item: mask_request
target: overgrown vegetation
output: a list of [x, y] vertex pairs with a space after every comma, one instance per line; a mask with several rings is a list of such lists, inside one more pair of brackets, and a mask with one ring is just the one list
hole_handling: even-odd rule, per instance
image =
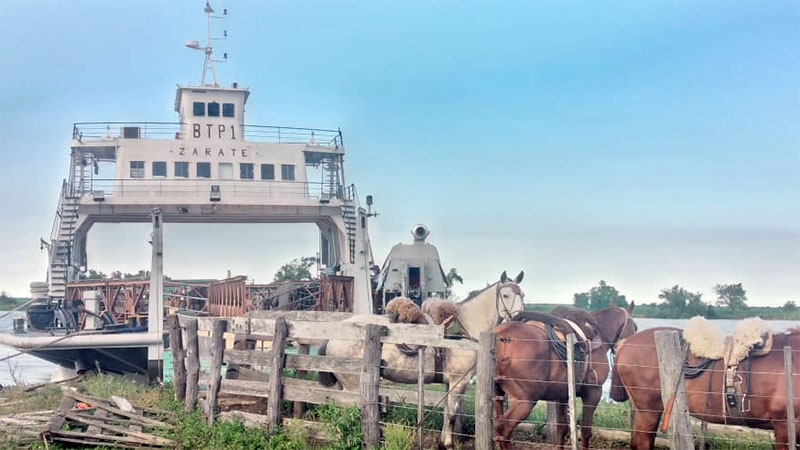
[[[182, 403], [175, 402], [171, 385], [149, 386], [116, 376], [100, 374], [89, 377], [75, 386], [82, 392], [90, 395], [107, 397], [111, 395], [123, 396], [136, 405], [171, 411], [175, 427], [171, 430], [162, 430], [160, 434], [173, 440], [179, 450], [243, 449], [268, 450], [303, 450], [307, 449], [360, 450], [362, 436], [359, 409], [354, 407], [341, 408], [332, 404], [316, 406], [308, 412], [308, 418], [323, 423], [329, 441], [321, 442], [311, 440], [303, 428], [286, 427], [270, 434], [262, 427], [248, 427], [237, 421], [219, 421], [209, 427], [201, 410], [185, 412]], [[382, 450], [409, 450], [415, 446], [416, 405], [392, 404], [384, 418]], [[22, 388], [6, 388], [0, 397], [0, 414], [10, 414], [16, 412], [50, 410], [57, 408], [61, 398], [61, 389], [56, 386], [48, 386], [26, 394]], [[594, 425], [600, 429], [630, 430], [630, 404], [605, 401], [598, 406], [594, 418]], [[723, 449], [738, 448], [756, 450], [771, 448], [771, 443], [762, 438], [737, 435], [735, 440], [725, 436], [710, 434], [707, 440], [714, 448]], [[536, 442], [542, 440], [542, 431], [546, 418], [546, 405], [541, 401], [528, 417], [535, 426], [529, 440]], [[473, 387], [466, 394], [463, 413], [463, 434], [474, 434], [474, 422]], [[442, 410], [437, 410], [427, 416], [423, 426], [425, 430], [440, 430], [442, 425]], [[0, 434], [0, 450], [20, 448], [13, 435]], [[619, 448], [619, 442], [593, 438], [592, 446], [598, 448]], [[432, 442], [439, 434], [429, 432], [425, 442]], [[29, 449], [45, 449], [42, 443], [29, 446]], [[48, 449], [62, 449], [57, 445], [51, 444]], [[440, 389], [442, 385], [432, 385], [433, 389]]]
[[6, 311], [11, 310], [26, 302], [30, 300], [29, 298], [22, 298], [12, 297], [5, 291], [0, 291], [0, 311]]

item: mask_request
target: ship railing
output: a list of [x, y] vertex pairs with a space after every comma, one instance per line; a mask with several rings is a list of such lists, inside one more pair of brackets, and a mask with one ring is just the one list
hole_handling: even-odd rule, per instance
[[69, 185], [66, 180], [62, 180], [62, 185], [60, 193], [58, 202], [56, 208], [54, 219], [50, 235], [50, 240], [51, 244], [55, 242], [58, 238], [59, 229], [62, 218], [61, 209], [62, 211], [62, 205], [65, 198], [69, 189]]
[[73, 124], [73, 139], [81, 141], [85, 139], [114, 139], [118, 138], [141, 139], [164, 139], [179, 138], [184, 124], [177, 122], [81, 122]]
[[[192, 131], [186, 123], [174, 122], [81, 122], [73, 124], [73, 139], [80, 141], [87, 139], [95, 140], [130, 139], [174, 139], [191, 138]], [[334, 130], [257, 125], [242, 125], [239, 134], [244, 136], [245, 140], [256, 142], [268, 142], [305, 145], [339, 149], [343, 147], [343, 140], [341, 130]]]
[[315, 199], [321, 202], [333, 199], [342, 199], [345, 190], [340, 188], [332, 192], [328, 183], [316, 182], [249, 180], [239, 180], [152, 178], [94, 179], [85, 186], [81, 195], [93, 197], [93, 201], [102, 201], [108, 198], [179, 198], [196, 199], [203, 198], [207, 201], [225, 201], [232, 198], [241, 199]]

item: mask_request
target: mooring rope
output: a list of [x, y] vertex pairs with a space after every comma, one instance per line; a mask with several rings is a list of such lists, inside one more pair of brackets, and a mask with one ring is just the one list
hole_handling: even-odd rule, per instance
[[0, 317], [0, 321], [6, 317], [13, 312], [17, 311], [19, 309], [29, 305], [39, 299], [33, 299], [20, 305], [8, 311]]

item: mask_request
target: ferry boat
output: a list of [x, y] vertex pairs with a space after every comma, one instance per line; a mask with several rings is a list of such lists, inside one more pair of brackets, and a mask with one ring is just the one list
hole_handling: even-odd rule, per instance
[[[0, 334], [0, 342], [63, 366], [80, 370], [100, 365], [105, 371], [141, 372], [152, 377], [160, 376], [164, 337], [163, 227], [173, 223], [314, 223], [319, 229], [319, 267], [328, 281], [339, 286], [340, 297], [346, 297], [348, 311], [367, 314], [374, 311], [372, 280], [373, 258], [368, 229], [371, 199], [362, 207], [354, 184], [346, 184], [343, 135], [340, 129], [316, 129], [248, 124], [244, 109], [252, 92], [235, 82], [223, 87], [216, 76], [210, 24], [216, 16], [211, 4], [206, 3], [207, 42], [188, 41], [185, 46], [205, 54], [201, 83], [178, 86], [175, 97], [176, 123], [104, 121], [73, 124], [69, 172], [63, 182], [50, 238], [41, 240], [50, 255], [46, 282], [32, 282], [32, 294], [40, 300], [28, 310], [30, 334]], [[122, 223], [147, 221], [153, 225], [150, 279], [86, 281], [85, 276], [89, 266], [86, 249], [89, 230], [97, 223]], [[231, 313], [224, 287], [218, 287], [217, 313]], [[238, 297], [237, 311], [244, 312], [253, 300], [246, 295]], [[222, 283], [241, 283], [239, 279]]]

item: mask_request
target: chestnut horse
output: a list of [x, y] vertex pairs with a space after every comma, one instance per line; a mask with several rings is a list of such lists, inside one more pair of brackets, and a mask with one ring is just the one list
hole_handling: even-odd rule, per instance
[[[772, 349], [766, 356], [750, 357], [749, 388], [746, 396], [749, 408], [744, 418], [726, 416], [723, 410], [723, 382], [725, 369], [722, 360], [715, 361], [700, 375], [693, 379], [685, 379], [685, 386], [690, 414], [707, 422], [746, 426], [755, 428], [774, 429], [777, 450], [788, 450], [786, 395], [782, 347], [789, 345], [793, 351], [792, 365], [794, 409], [796, 418], [800, 418], [800, 364], [800, 327], [785, 333], [774, 333]], [[632, 428], [631, 449], [652, 449], [663, 411], [658, 364], [654, 333], [659, 330], [681, 330], [663, 327], [645, 330], [626, 339], [617, 345], [612, 377], [611, 398], [617, 401], [623, 401], [629, 398], [635, 415]], [[697, 366], [701, 359], [689, 355], [688, 365]], [[800, 431], [800, 422], [796, 422], [796, 430]]]
[[[555, 435], [558, 447], [562, 448], [567, 433], [566, 404], [568, 400], [567, 365], [555, 352], [545, 330], [522, 321], [510, 321], [495, 328], [497, 335], [495, 396], [494, 407], [494, 428], [495, 440], [503, 450], [511, 449], [510, 436], [519, 423], [527, 418], [538, 400], [557, 402], [558, 422]], [[583, 415], [581, 427], [582, 448], [588, 450], [594, 411], [602, 396], [602, 386], [610, 371], [607, 353], [617, 341], [636, 332], [636, 326], [631, 316], [633, 308], [633, 302], [628, 308], [612, 307], [591, 312], [599, 334], [588, 356], [588, 366], [583, 380], [576, 384], [576, 395], [583, 399]], [[504, 412], [503, 394], [508, 394], [509, 408]]]

